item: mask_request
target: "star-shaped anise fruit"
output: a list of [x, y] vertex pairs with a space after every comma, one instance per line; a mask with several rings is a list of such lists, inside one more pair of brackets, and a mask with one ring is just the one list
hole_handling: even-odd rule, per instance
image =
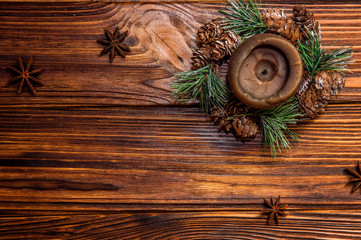
[[39, 85], [43, 85], [42, 83], [36, 76], [40, 74], [43, 70], [44, 69], [34, 69], [33, 66], [33, 57], [30, 57], [26, 65], [26, 67], [24, 67], [23, 61], [20, 56], [18, 59], [18, 68], [13, 68], [15, 67], [9, 66], [7, 69], [16, 74], [18, 76], [14, 76], [16, 77], [10, 79], [8, 83], [10, 85], [20, 80], [19, 84], [18, 85], [17, 92], [19, 95], [22, 91], [25, 83], [34, 95], [37, 93], [33, 85], [35, 83]]
[[101, 52], [100, 55], [101, 56], [109, 52], [109, 57], [110, 63], [112, 63], [115, 57], [116, 52], [117, 53], [124, 58], [126, 57], [124, 52], [129, 52], [131, 51], [129, 47], [126, 45], [121, 43], [125, 40], [124, 39], [128, 36], [128, 31], [126, 31], [122, 33], [119, 32], [119, 27], [116, 27], [113, 34], [107, 29], [105, 29], [105, 35], [107, 39], [101, 39], [97, 40], [97, 42], [105, 46]]
[[356, 191], [361, 185], [361, 165], [359, 160], [358, 162], [355, 170], [348, 168], [346, 168], [347, 171], [353, 175], [353, 178], [347, 183], [351, 183], [354, 184], [351, 191], [352, 193]]
[[279, 220], [279, 215], [284, 216], [286, 216], [286, 214], [282, 211], [287, 208], [287, 206], [289, 205], [285, 204], [281, 206], [280, 203], [280, 195], [274, 203], [272, 198], [271, 196], [271, 201], [264, 199], [264, 203], [265, 207], [270, 208], [272, 208], [268, 210], [264, 210], [263, 212], [268, 215], [268, 219], [266, 223], [271, 224], [273, 218], [278, 226]]

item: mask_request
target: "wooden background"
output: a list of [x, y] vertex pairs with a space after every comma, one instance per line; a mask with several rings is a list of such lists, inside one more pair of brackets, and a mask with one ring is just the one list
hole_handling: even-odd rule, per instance
[[[350, 177], [344, 170], [346, 166], [353, 168], [361, 156], [361, 4], [356, 1], [302, 1], [314, 13], [322, 26], [324, 44], [329, 45], [337, 39], [335, 46], [354, 45], [355, 63], [349, 67], [354, 72], [347, 75], [346, 88], [332, 100], [326, 112], [317, 120], [306, 121], [293, 128], [302, 135], [300, 143], [287, 153], [282, 153], [275, 159], [265, 153], [259, 138], [247, 143], [236, 142], [233, 136], [218, 132], [206, 116], [200, 113], [197, 105], [176, 105], [169, 89], [174, 73], [188, 69], [198, 27], [219, 15], [218, 10], [224, 8], [225, 1], [126, 1], [115, 3], [98, 2], [60, 3], [24, 3], [0, 2], [0, 239], [361, 239], [361, 191], [350, 194], [351, 186], [346, 184]], [[27, 91], [17, 96], [15, 87], [6, 86], [11, 75], [5, 67], [15, 65], [18, 55], [26, 59], [34, 55], [35, 66], [47, 69], [40, 77], [45, 85], [37, 88], [39, 94], [35, 97]], [[132, 51], [125, 60], [117, 56], [111, 65], [107, 56], [99, 57], [102, 46], [95, 41], [103, 36], [103, 28], [113, 29], [117, 26], [131, 32], [126, 41]], [[289, 204], [286, 218], [282, 218], [279, 226], [267, 225], [265, 216], [261, 214], [263, 198], [282, 196], [281, 202]], [[268, 0], [264, 8], [282, 7], [289, 13], [296, 1]]]

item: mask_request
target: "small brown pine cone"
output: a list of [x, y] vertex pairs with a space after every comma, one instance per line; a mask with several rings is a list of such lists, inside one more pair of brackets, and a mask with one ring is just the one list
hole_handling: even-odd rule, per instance
[[332, 86], [333, 78], [331, 73], [326, 71], [320, 71], [319, 73], [315, 74], [315, 75], [313, 79], [314, 85], [317, 90], [318, 94], [318, 98], [325, 100], [329, 100], [331, 95], [332, 90]]
[[233, 133], [236, 139], [240, 139], [249, 138], [255, 137], [258, 131], [258, 125], [254, 119], [247, 116], [243, 116], [241, 117], [237, 117], [233, 118], [232, 122], [232, 126], [234, 131], [234, 133]]
[[329, 99], [330, 96], [333, 95], [337, 94], [340, 89], [344, 88], [345, 84], [345, 78], [343, 74], [339, 72], [333, 71], [321, 71], [316, 74], [315, 73], [314, 79], [317, 89], [322, 89], [324, 99]]
[[313, 79], [308, 89], [304, 93], [303, 95], [297, 95], [300, 104], [300, 108], [304, 114], [304, 117], [313, 118], [318, 117], [319, 113], [324, 111], [325, 106], [327, 106], [327, 102], [331, 96], [336, 94], [339, 90], [343, 88], [345, 84], [345, 78], [341, 73], [333, 71], [321, 71], [314, 75]]
[[227, 115], [221, 110], [217, 108], [213, 108], [210, 116], [211, 120], [216, 124], [214, 125], [218, 125], [218, 131], [220, 131], [223, 129], [228, 133], [231, 129], [232, 127], [231, 122], [227, 119]]
[[241, 42], [241, 38], [239, 35], [232, 31], [227, 31], [213, 42], [212, 45], [213, 49], [212, 50], [212, 58], [217, 61], [222, 59], [227, 56], [231, 56], [234, 51], [238, 46]]
[[247, 106], [242, 103], [234, 97], [231, 97], [226, 103], [223, 110], [221, 110], [214, 108], [210, 117], [213, 122], [218, 126], [218, 131], [224, 130], [227, 133], [231, 132], [236, 139], [242, 140], [246, 140], [255, 137], [259, 130], [258, 125], [256, 119], [251, 116], [247, 116], [246, 114], [249, 110]]
[[263, 23], [267, 25], [269, 27], [267, 31], [269, 32], [278, 34], [287, 39], [293, 43], [295, 43], [302, 37], [301, 35], [299, 26], [291, 19], [286, 16], [282, 10], [276, 9], [268, 9], [261, 12], [261, 18]]
[[327, 106], [327, 101], [324, 99], [322, 99], [320, 91], [315, 87], [315, 82], [313, 81], [307, 91], [299, 98], [300, 108], [300, 109], [303, 113], [303, 117], [309, 118], [312, 119], [318, 117], [320, 113], [324, 111], [326, 106]]
[[296, 24], [300, 27], [303, 38], [307, 38], [306, 35], [307, 35], [309, 30], [314, 30], [314, 32], [317, 28], [317, 22], [314, 18], [313, 13], [306, 9], [304, 6], [300, 5], [296, 5], [293, 9], [293, 19]]
[[199, 41], [202, 45], [211, 43], [214, 40], [220, 36], [224, 33], [224, 30], [222, 28], [222, 20], [219, 18], [218, 18], [211, 21], [200, 27], [197, 33], [197, 37]]
[[224, 117], [225, 117], [224, 112], [223, 113], [220, 109], [216, 108], [213, 108], [210, 116], [211, 120], [216, 124], [219, 125], [219, 121]]
[[207, 45], [205, 45], [200, 48], [196, 50], [193, 54], [192, 58], [192, 65], [191, 70], [194, 70], [199, 69], [211, 63], [212, 58], [211, 54], [212, 50], [211, 46]]

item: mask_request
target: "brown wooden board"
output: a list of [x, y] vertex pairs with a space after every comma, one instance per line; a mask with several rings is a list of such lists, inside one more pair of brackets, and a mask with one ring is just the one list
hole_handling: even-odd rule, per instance
[[[361, 85], [360, 81], [361, 47], [361, 5], [356, 1], [303, 1], [321, 22], [323, 42], [329, 46], [338, 39], [332, 48], [345, 45], [353, 45], [355, 62], [350, 66], [345, 89], [332, 99], [329, 106], [319, 119], [305, 121], [292, 128], [301, 135], [301, 142], [288, 152], [283, 152], [273, 159], [263, 147], [259, 137], [247, 143], [235, 141], [233, 136], [218, 132], [206, 115], [200, 113], [197, 104], [178, 106], [171, 95], [169, 83], [174, 80], [174, 73], [189, 69], [191, 53], [196, 47], [195, 37], [198, 27], [219, 15], [218, 10], [224, 8], [225, 1], [204, 1], [140, 2], [125, 1], [116, 3], [96, 2], [51, 3], [37, 2], [30, 3], [0, 2], [0, 235], [0, 239], [154, 239], [278, 239], [282, 238], [307, 239], [360, 239], [360, 191], [351, 194], [350, 176], [345, 171], [346, 167], [354, 168], [361, 155]], [[35, 65], [46, 69], [40, 76], [44, 83], [35, 97], [26, 90], [20, 95], [16, 95], [16, 86], [6, 86], [12, 75], [6, 70], [6, 66], [15, 66], [19, 55], [26, 60], [34, 55]], [[131, 33], [125, 41], [133, 51], [124, 59], [117, 57], [111, 65], [107, 56], [99, 57], [102, 46], [95, 41], [103, 36], [104, 27], [113, 30], [117, 26]], [[280, 196], [283, 203], [288, 203], [287, 217], [281, 219], [279, 227], [267, 227], [265, 216], [261, 215], [263, 199]], [[289, 14], [295, 1], [266, 1], [265, 8], [283, 7]]]
[[[177, 4], [107, 3], [2, 3], [0, 7], [0, 29], [2, 41], [0, 43], [0, 101], [2, 105], [39, 106], [76, 106], [99, 105], [145, 105], [174, 104], [169, 85], [175, 72], [189, 69], [192, 51], [196, 47], [195, 34], [200, 25], [220, 15], [217, 10], [224, 8], [224, 3], [181, 3]], [[336, 41], [333, 48], [345, 45], [353, 45], [355, 52], [355, 63], [349, 66], [353, 74], [347, 74], [348, 79], [345, 91], [340, 93], [335, 99], [342, 101], [360, 101], [360, 38], [361, 10], [358, 4], [341, 5], [337, 4], [321, 5], [306, 5], [314, 12], [322, 27], [324, 43], [330, 45]], [[38, 88], [39, 96], [34, 97], [27, 93], [17, 96], [15, 92], [16, 86], [6, 87], [7, 80], [12, 76], [5, 67], [15, 65], [18, 55], [26, 59], [34, 55], [35, 65], [46, 69], [40, 77], [46, 85]], [[109, 28], [113, 30], [116, 26], [130, 31], [130, 35], [125, 41], [133, 50], [126, 60], [119, 57], [110, 65], [107, 56], [98, 57], [103, 47], [95, 41], [104, 37], [103, 28]], [[272, 3], [264, 6], [270, 8], [278, 7], [284, 8], [288, 14], [293, 5]]]
[[[360, 128], [360, 108], [357, 104], [339, 105], [333, 104], [319, 119], [299, 124], [294, 130], [302, 135], [301, 142], [287, 153], [282, 153], [275, 159], [265, 152], [259, 138], [245, 143], [235, 141], [233, 136], [219, 133], [207, 117], [199, 113], [198, 108], [117, 108], [78, 110], [7, 110], [1, 111], [0, 133], [2, 137], [1, 153], [2, 178], [0, 182], [0, 200], [8, 202], [20, 201], [31, 202], [30, 206], [39, 205], [37, 209], [50, 210], [47, 205], [61, 202], [73, 204], [72, 210], [78, 210], [76, 203], [95, 203], [87, 206], [90, 210], [113, 209], [118, 210], [147, 209], [147, 204], [165, 204], [164, 209], [182, 208], [183, 204], [188, 208], [190, 203], [195, 208], [217, 204], [223, 209], [228, 203], [237, 208], [255, 208], [260, 199], [281, 194], [290, 203], [299, 204], [298, 208], [309, 208], [311, 204], [361, 204], [359, 193], [350, 194], [351, 187], [346, 185], [349, 178], [344, 171], [344, 167], [353, 167], [361, 154]], [[25, 203], [17, 208], [28, 209], [29, 205]], [[5, 210], [8, 206], [4, 205], [0, 207]]]
[[287, 218], [283, 219], [279, 226], [267, 226], [261, 214], [254, 212], [198, 212], [176, 213], [163, 213], [111, 214], [75, 215], [20, 217], [5, 217], [0, 220], [0, 239], [102, 239], [106, 240], [111, 239], [360, 239], [361, 211], [325, 211], [319, 212], [305, 211], [303, 212], [289, 212]]

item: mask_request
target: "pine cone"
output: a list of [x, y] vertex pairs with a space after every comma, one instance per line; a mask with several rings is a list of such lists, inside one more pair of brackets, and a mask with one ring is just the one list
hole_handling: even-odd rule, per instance
[[345, 83], [345, 77], [341, 73], [333, 71], [319, 71], [314, 77], [308, 89], [304, 93], [303, 95], [296, 95], [300, 103], [300, 108], [304, 114], [304, 116], [312, 119], [318, 117], [319, 113], [324, 111], [324, 110], [327, 105], [331, 95], [335, 95], [338, 91], [344, 87]]
[[312, 82], [308, 89], [299, 99], [300, 105], [300, 109], [303, 113], [303, 117], [306, 117], [312, 119], [318, 117], [319, 113], [324, 112], [326, 105], [327, 107], [327, 102], [326, 100], [322, 98], [320, 91], [315, 87], [315, 82]]
[[191, 70], [195, 70], [203, 67], [209, 64], [211, 64], [210, 63], [212, 59], [211, 53], [212, 51], [212, 47], [209, 45], [205, 45], [200, 48], [196, 50], [193, 54], [192, 58], [192, 65]]
[[248, 107], [246, 106], [237, 99], [233, 97], [228, 100], [225, 105], [223, 111], [214, 108], [211, 115], [211, 120], [217, 125], [219, 131], [223, 130], [227, 133], [232, 132], [236, 139], [243, 140], [255, 137], [258, 131], [258, 125], [256, 121], [253, 117], [248, 116], [244, 115], [248, 112]]
[[224, 33], [224, 31], [222, 28], [221, 24], [222, 20], [219, 18], [217, 18], [207, 23], [198, 29], [197, 36], [199, 41], [203, 46], [203, 44], [207, 44], [213, 42], [213, 41]]
[[221, 131], [223, 128], [227, 133], [231, 130], [232, 126], [232, 122], [227, 119], [227, 114], [226, 116], [225, 112], [224, 112], [217, 108], [213, 108], [212, 110], [211, 117], [210, 115], [211, 120], [216, 124], [214, 125], [218, 125], [218, 131]]
[[239, 115], [248, 113], [249, 109], [246, 105], [241, 102], [235, 97], [231, 97], [225, 104], [224, 107], [224, 111], [228, 117], [236, 115]]
[[238, 46], [241, 42], [241, 37], [234, 32], [230, 31], [227, 31], [213, 42], [212, 45], [213, 49], [211, 54], [214, 60], [220, 60], [225, 57], [227, 56], [231, 56], [234, 51]]
[[309, 30], [314, 30], [314, 32], [317, 28], [317, 21], [315, 21], [314, 17], [312, 12], [308, 11], [304, 6], [300, 5], [296, 5], [293, 9], [293, 19], [295, 23], [299, 26], [302, 33], [300, 34], [304, 37], [302, 38], [308, 38], [306, 37], [307, 35]]
[[287, 17], [282, 10], [276, 9], [266, 9], [268, 10], [264, 10], [261, 14], [262, 22], [269, 26], [268, 31], [269, 32], [278, 34], [287, 39], [293, 43], [296, 43], [298, 39], [302, 36], [300, 33], [300, 29], [298, 25], [291, 19], [287, 18]]
[[233, 128], [235, 132], [234, 134], [236, 138], [236, 139], [251, 138], [255, 137], [258, 131], [258, 126], [255, 120], [250, 118], [251, 117], [243, 116], [241, 117], [237, 117], [233, 118], [232, 123]]
[[337, 94], [340, 89], [344, 88], [345, 84], [345, 78], [343, 74], [339, 72], [333, 71], [321, 71], [314, 75], [314, 80], [316, 88], [324, 92], [323, 96], [329, 100], [329, 96]]

